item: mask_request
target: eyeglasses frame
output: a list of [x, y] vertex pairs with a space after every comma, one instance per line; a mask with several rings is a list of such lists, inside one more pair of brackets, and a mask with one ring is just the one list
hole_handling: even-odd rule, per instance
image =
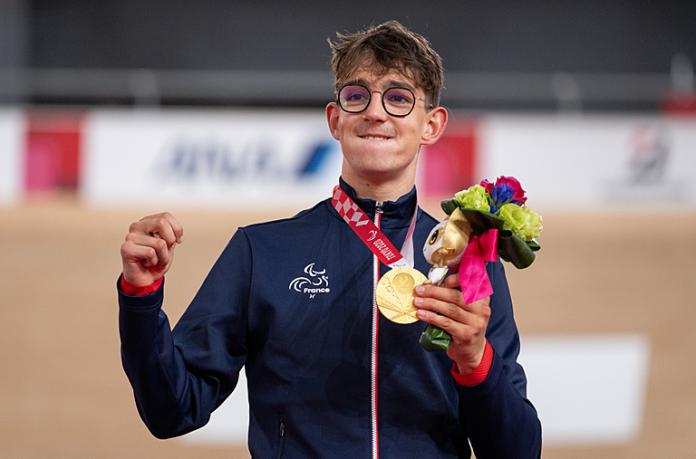
[[[417, 97], [413, 89], [405, 86], [392, 86], [382, 91], [372, 90], [364, 84], [357, 82], [349, 82], [342, 85], [336, 92], [336, 99], [335, 101], [340, 108], [347, 113], [355, 114], [364, 112], [370, 106], [372, 99], [372, 93], [378, 93], [382, 94], [380, 98], [383, 108], [388, 115], [399, 118], [404, 118], [410, 115], [415, 107], [417, 99], [425, 101], [425, 97]], [[393, 89], [397, 89], [406, 90], [413, 95], [414, 101], [408, 113], [401, 115], [393, 114], [388, 110], [384, 100], [384, 94]], [[369, 95], [369, 99], [363, 109], [356, 111], [347, 110], [341, 103], [340, 94], [343, 89], [349, 86], [359, 86], [365, 89]], [[428, 106], [429, 111], [434, 108], [432, 104]]]

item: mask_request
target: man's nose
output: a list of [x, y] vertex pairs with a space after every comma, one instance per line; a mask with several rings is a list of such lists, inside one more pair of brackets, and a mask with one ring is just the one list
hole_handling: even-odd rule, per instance
[[382, 101], [382, 93], [379, 91], [373, 91], [371, 97], [370, 102], [367, 107], [363, 113], [365, 118], [371, 120], [385, 120], [388, 116], [383, 106]]

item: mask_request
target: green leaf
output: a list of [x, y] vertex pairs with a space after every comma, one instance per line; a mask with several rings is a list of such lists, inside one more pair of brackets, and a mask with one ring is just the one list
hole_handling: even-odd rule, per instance
[[523, 269], [531, 265], [535, 259], [535, 255], [532, 249], [522, 239], [515, 235], [501, 234], [499, 234], [498, 245], [498, 250], [499, 254], [503, 260], [510, 262], [519, 269]]
[[538, 251], [542, 248], [536, 240], [532, 240], [530, 241], [526, 241], [526, 243], [532, 251]]
[[433, 352], [440, 350], [447, 351], [451, 338], [450, 334], [439, 328], [429, 324], [421, 335], [419, 342], [420, 344], [426, 351]]
[[455, 199], [449, 199], [447, 200], [441, 201], [441, 207], [444, 212], [448, 215], [449, 215], [458, 207], [457, 203]]
[[499, 229], [499, 230], [503, 228], [504, 220], [489, 212], [473, 209], [461, 209], [463, 214], [472, 227], [474, 234], [479, 235], [493, 228]]

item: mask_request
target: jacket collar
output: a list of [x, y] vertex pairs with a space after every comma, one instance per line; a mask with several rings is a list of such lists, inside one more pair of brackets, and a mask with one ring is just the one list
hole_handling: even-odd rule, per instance
[[[417, 193], [415, 185], [410, 192], [400, 197], [395, 201], [383, 201], [381, 204], [382, 214], [380, 226], [384, 228], [395, 228], [406, 227], [410, 225], [413, 214], [417, 204]], [[356, 190], [348, 184], [343, 178], [339, 178], [339, 184], [342, 190], [348, 194], [360, 208], [364, 212], [373, 220], [377, 205], [376, 200], [359, 198], [358, 199]]]

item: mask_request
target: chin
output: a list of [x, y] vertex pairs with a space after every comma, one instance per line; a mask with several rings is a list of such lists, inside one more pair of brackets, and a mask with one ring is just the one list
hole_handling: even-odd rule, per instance
[[371, 162], [375, 157], [380, 158], [385, 162], [392, 163], [405, 156], [402, 148], [396, 142], [390, 141], [374, 141], [368, 142], [360, 141], [352, 144], [349, 150], [343, 150], [346, 151], [352, 151], [351, 156], [355, 158], [359, 158], [364, 159], [364, 162]]
[[[366, 175], [388, 175], [401, 172], [409, 167], [417, 157], [406, 153], [400, 148], [390, 141], [377, 141], [377, 142], [353, 142], [342, 146], [344, 158], [350, 165], [352, 169]], [[384, 144], [377, 143], [383, 142]]]
[[407, 167], [407, 165], [388, 163], [371, 163], [369, 164], [360, 164], [355, 169], [359, 171], [363, 176], [368, 177], [386, 179], [402, 173]]
[[384, 155], [398, 155], [399, 148], [397, 143], [391, 140], [383, 141], [362, 141], [354, 143], [355, 150], [360, 152], [363, 154], [368, 153], [372, 153]]

